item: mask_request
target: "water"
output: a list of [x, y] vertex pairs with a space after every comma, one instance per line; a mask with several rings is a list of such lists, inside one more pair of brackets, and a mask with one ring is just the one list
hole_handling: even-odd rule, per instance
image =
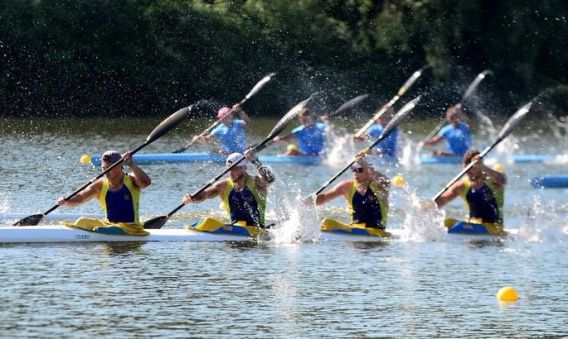
[[[289, 337], [354, 336], [520, 336], [568, 334], [567, 250], [568, 234], [566, 190], [534, 190], [527, 182], [534, 176], [544, 174], [566, 174], [566, 165], [515, 165], [506, 163], [507, 153], [562, 154], [566, 150], [565, 134], [551, 132], [540, 126], [522, 130], [499, 151], [510, 181], [506, 192], [505, 225], [517, 234], [499, 242], [460, 242], [447, 240], [440, 232], [443, 215], [424, 215], [418, 208], [420, 201], [430, 198], [460, 170], [458, 165], [417, 165], [410, 160], [403, 165], [381, 165], [380, 169], [390, 176], [401, 173], [408, 185], [392, 189], [388, 228], [402, 232], [403, 236], [385, 243], [317, 243], [318, 222], [323, 216], [346, 219], [344, 202], [340, 199], [317, 211], [301, 206], [297, 200], [314, 191], [339, 170], [357, 147], [344, 138], [331, 150], [332, 158], [322, 166], [273, 165], [279, 176], [268, 203], [268, 219], [282, 221], [275, 240], [256, 244], [220, 243], [74, 244], [0, 245], [0, 272], [5, 286], [0, 293], [0, 335], [5, 336], [232, 336]], [[79, 164], [81, 154], [99, 154], [110, 147], [122, 151], [139, 146], [160, 119], [120, 120], [94, 119], [0, 120], [0, 171], [0, 212], [35, 213], [49, 209], [59, 196], [67, 195], [99, 173], [97, 169]], [[154, 182], [144, 193], [141, 209], [143, 219], [164, 214], [178, 205], [183, 194], [194, 192], [222, 169], [221, 165], [201, 164], [166, 164], [143, 166]], [[143, 152], [167, 152], [184, 145], [192, 129], [207, 126], [205, 121], [193, 121], [148, 146]], [[185, 206], [166, 226], [176, 228], [209, 214], [224, 218], [215, 199], [196, 206]], [[410, 150], [434, 123], [411, 122], [405, 125], [405, 149]], [[501, 304], [494, 297], [501, 286], [515, 286], [521, 298], [517, 303]], [[256, 120], [254, 138], [258, 140], [272, 128], [273, 120]], [[94, 201], [74, 209], [60, 207], [61, 212], [98, 213], [100, 209]], [[465, 214], [461, 202], [454, 202], [446, 210], [445, 215], [459, 218]], [[268, 147], [266, 154], [282, 150], [286, 145]], [[476, 140], [479, 147], [486, 146], [487, 140]], [[356, 124], [343, 127], [351, 132]]]

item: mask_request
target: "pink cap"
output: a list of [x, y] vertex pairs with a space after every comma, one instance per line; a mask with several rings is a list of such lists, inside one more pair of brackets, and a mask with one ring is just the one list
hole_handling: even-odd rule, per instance
[[217, 117], [218, 119], [222, 118], [226, 116], [231, 112], [231, 108], [227, 107], [223, 107], [219, 109], [217, 113]]

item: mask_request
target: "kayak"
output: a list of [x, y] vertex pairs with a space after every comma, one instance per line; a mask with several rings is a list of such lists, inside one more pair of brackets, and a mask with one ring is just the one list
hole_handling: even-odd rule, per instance
[[[54, 243], [97, 242], [247, 242], [256, 241], [256, 238], [247, 235], [245, 230], [238, 226], [230, 225], [222, 232], [209, 232], [192, 229], [195, 226], [189, 226], [185, 228], [167, 229], [169, 228], [155, 229], [148, 229], [149, 235], [145, 236], [114, 235], [88, 231], [70, 227], [57, 225], [47, 225], [24, 227], [15, 227], [6, 225], [0, 227], [0, 243]], [[321, 232], [319, 241], [358, 241], [373, 242], [385, 240], [382, 238], [362, 235], [334, 233], [330, 232]]]
[[[553, 163], [561, 161], [557, 156], [547, 155], [512, 155], [512, 162], [516, 164], [544, 163]], [[461, 158], [457, 157], [447, 156], [449, 157], [439, 156], [421, 156], [420, 161], [421, 164], [457, 164], [461, 163]]]
[[492, 238], [504, 236], [506, 235], [502, 225], [491, 223], [483, 223], [475, 222], [453, 219], [445, 219], [445, 225], [448, 230], [448, 234], [472, 235], [477, 236], [488, 236]]
[[547, 175], [543, 176], [534, 177], [531, 181], [531, 185], [536, 188], [568, 188], [568, 175]]
[[[195, 152], [193, 153], [138, 153], [133, 156], [134, 160], [139, 164], [178, 163], [199, 163], [204, 162], [225, 163], [226, 155], [204, 152]], [[294, 156], [272, 155], [260, 155], [259, 158], [261, 162], [268, 164], [291, 164], [314, 165], [321, 164], [325, 158], [318, 156]], [[516, 155], [512, 157], [513, 163], [523, 164], [530, 163], [554, 163], [559, 161], [558, 157], [549, 155]], [[455, 157], [427, 156], [421, 156], [420, 163], [425, 164], [457, 164], [461, 162], [461, 158]], [[100, 156], [92, 156], [91, 163], [95, 166], [100, 166], [101, 162]], [[382, 161], [389, 162], [397, 162], [396, 158], [387, 157], [382, 159]]]
[[[227, 241], [232, 242], [255, 241], [259, 239], [271, 239], [269, 230], [251, 226], [247, 226], [240, 223], [228, 224], [212, 218], [208, 218], [195, 222], [184, 228], [174, 228], [150, 229], [146, 230], [149, 234], [145, 236], [134, 236], [118, 234], [101, 233], [96, 231], [89, 231], [78, 228], [59, 225], [46, 225], [23, 227], [15, 227], [7, 225], [0, 226], [0, 243], [48, 243], [71, 242], [222, 242]], [[370, 242], [383, 241], [391, 234], [377, 229], [366, 229], [360, 225], [341, 227], [333, 227], [340, 222], [331, 221], [326, 223], [320, 234], [319, 241], [361, 241]]]
[[[196, 163], [205, 162], [224, 163], [226, 159], [226, 155], [206, 152], [197, 152], [193, 153], [138, 153], [133, 156], [134, 160], [139, 164], [173, 163]], [[261, 155], [259, 158], [261, 162], [269, 164], [293, 164], [314, 165], [322, 162], [323, 158], [319, 156], [303, 156]], [[95, 166], [100, 166], [101, 162], [100, 156], [93, 156], [91, 159], [91, 163]]]

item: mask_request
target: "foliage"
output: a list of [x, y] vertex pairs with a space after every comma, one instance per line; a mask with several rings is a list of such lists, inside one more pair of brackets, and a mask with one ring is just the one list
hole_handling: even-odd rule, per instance
[[[433, 76], [416, 85], [429, 94], [433, 108], [456, 102], [465, 87], [479, 71], [489, 68], [495, 73], [491, 104], [506, 112], [548, 87], [568, 83], [568, 7], [563, 0], [532, 1], [521, 0], [240, 0], [19, 0], [4, 1], [0, 9], [0, 56], [4, 71], [0, 76], [0, 98], [4, 104], [1, 114], [10, 115], [164, 115], [201, 98], [214, 99], [221, 104], [237, 102], [265, 74], [276, 71], [278, 81], [250, 103], [252, 112], [262, 111], [279, 114], [314, 91], [323, 90], [327, 95], [323, 105], [331, 106], [362, 92], [374, 93], [380, 101], [392, 96], [405, 79], [416, 69], [427, 63], [433, 66]], [[566, 99], [559, 99], [560, 106], [566, 107]]]

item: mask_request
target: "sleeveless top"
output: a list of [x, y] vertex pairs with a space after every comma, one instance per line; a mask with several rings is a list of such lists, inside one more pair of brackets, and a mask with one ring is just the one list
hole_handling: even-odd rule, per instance
[[495, 223], [502, 224], [503, 220], [503, 216], [502, 211], [504, 203], [504, 188], [497, 188], [495, 184], [488, 180], [484, 182], [482, 186], [478, 189], [473, 189], [471, 181], [466, 177], [464, 189], [461, 194], [462, 198], [468, 207], [469, 209], [469, 219], [480, 219], [484, 223]]
[[364, 194], [359, 193], [356, 188], [357, 184], [354, 180], [353, 182], [348, 201], [349, 209], [351, 214], [352, 224], [366, 224], [366, 227], [371, 227], [383, 229], [385, 228], [388, 211], [388, 202], [378, 194], [378, 190], [373, 183], [370, 184]]
[[99, 202], [106, 215], [107, 220], [111, 222], [118, 222], [131, 223], [139, 221], [139, 212], [140, 194], [141, 190], [135, 186], [130, 176], [126, 174], [123, 180], [123, 184], [119, 190], [115, 191], [110, 190], [110, 184], [108, 178], [105, 177], [102, 182], [102, 187], [99, 198]]
[[246, 221], [246, 224], [252, 226], [263, 226], [265, 221], [265, 216], [266, 198], [259, 194], [259, 193], [254, 182], [254, 177], [248, 176], [245, 187], [241, 190], [236, 190], [232, 180], [228, 179], [224, 194], [224, 201], [221, 203], [230, 216], [231, 222]]

